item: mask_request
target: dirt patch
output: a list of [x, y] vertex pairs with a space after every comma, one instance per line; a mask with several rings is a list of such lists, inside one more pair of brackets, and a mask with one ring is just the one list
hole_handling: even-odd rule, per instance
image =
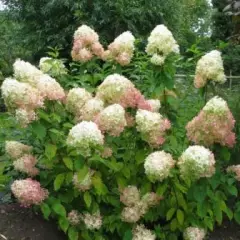
[[52, 222], [45, 221], [40, 215], [36, 215], [31, 209], [27, 208], [23, 208], [16, 204], [10, 204], [6, 205], [0, 205], [0, 240], [66, 240], [67, 238], [63, 233], [58, 230], [56, 224]]

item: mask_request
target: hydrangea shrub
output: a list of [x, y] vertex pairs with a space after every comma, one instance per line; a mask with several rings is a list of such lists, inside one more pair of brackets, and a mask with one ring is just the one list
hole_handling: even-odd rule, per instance
[[[176, 125], [177, 119], [171, 121], [171, 110], [168, 105], [168, 92], [174, 88], [174, 55], [179, 52], [179, 48], [171, 32], [163, 25], [157, 26], [150, 35], [146, 48], [146, 56], [152, 87], [141, 92], [129, 76], [129, 71], [124, 75], [124, 68], [135, 68], [134, 61], [135, 39], [131, 32], [125, 32], [116, 38], [105, 50], [96, 31], [83, 24], [74, 34], [74, 42], [71, 54], [74, 61], [73, 66], [83, 67], [82, 75], [87, 72], [86, 68], [93, 60], [103, 69], [104, 77], [99, 84], [88, 84], [71, 80], [73, 87], [69, 89], [69, 83], [60, 85], [58, 81], [62, 75], [68, 75], [68, 71], [61, 60], [49, 58], [40, 59], [39, 69], [28, 63], [18, 59], [14, 64], [14, 76], [4, 80], [1, 89], [5, 104], [21, 126], [26, 128], [29, 134], [19, 142], [10, 140], [5, 143], [6, 157], [11, 160], [9, 174], [13, 176], [12, 192], [17, 201], [24, 207], [34, 206], [37, 210], [41, 210], [46, 219], [54, 218], [70, 240], [98, 240], [117, 239], [132, 240], [176, 239], [181, 235], [187, 240], [203, 240], [208, 230], [213, 230], [215, 222], [221, 224], [224, 212], [231, 220], [234, 212], [227, 205], [227, 198], [237, 196], [237, 190], [234, 184], [239, 178], [239, 166], [231, 166], [226, 169], [222, 162], [226, 157], [227, 147], [233, 147], [235, 143], [234, 127], [235, 121], [225, 101], [218, 97], [212, 98], [195, 118], [186, 125], [186, 136], [177, 139], [172, 130]], [[224, 82], [224, 76], [220, 54], [215, 51], [202, 58], [197, 66], [195, 83], [196, 87], [201, 87], [209, 81]], [[214, 148], [217, 143], [224, 154], [219, 154], [219, 148]], [[159, 88], [163, 96], [160, 103]]]

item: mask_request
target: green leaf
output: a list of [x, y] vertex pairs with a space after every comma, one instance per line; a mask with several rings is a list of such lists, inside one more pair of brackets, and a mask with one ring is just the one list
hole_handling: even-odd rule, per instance
[[236, 222], [240, 225], [240, 212], [235, 212], [234, 214], [234, 218]]
[[48, 220], [49, 217], [51, 213], [51, 209], [50, 208], [46, 203], [42, 203], [41, 206], [41, 210], [43, 214], [44, 218]]
[[73, 160], [72, 162], [71, 158], [67, 157], [65, 157], [64, 156], [63, 161], [67, 168], [70, 168], [68, 169], [73, 170]]
[[214, 207], [213, 209], [216, 220], [218, 223], [219, 224], [223, 223], [222, 222], [223, 216], [222, 215], [222, 211], [220, 206], [217, 202], [216, 204], [215, 202]]
[[69, 226], [69, 222], [66, 218], [62, 217], [60, 217], [58, 222], [61, 229], [66, 233]]
[[236, 187], [234, 186], [230, 186], [227, 188], [230, 194], [232, 194], [232, 195], [237, 197], [238, 195], [238, 191]]
[[44, 126], [38, 122], [33, 122], [31, 125], [33, 133], [36, 133], [34, 134], [38, 137], [37, 138], [41, 140], [45, 138], [46, 134], [46, 130], [45, 126]]
[[143, 163], [145, 159], [146, 156], [145, 155], [146, 151], [142, 149], [137, 151], [135, 156], [136, 164], [138, 165]]
[[222, 159], [225, 161], [229, 161], [231, 157], [231, 154], [229, 150], [227, 149], [229, 148], [224, 147], [222, 148], [221, 149], [220, 154]]
[[65, 181], [68, 186], [72, 181], [73, 177], [73, 173], [72, 172], [68, 172], [67, 174], [66, 172]]
[[74, 227], [70, 227], [68, 230], [68, 234], [69, 240], [78, 240], [79, 236], [79, 235], [76, 228]]
[[133, 235], [132, 237], [132, 232], [133, 231], [129, 230], [127, 231], [126, 231], [124, 235], [123, 240], [132, 240]]
[[56, 154], [57, 148], [56, 146], [51, 144], [47, 144], [45, 147], [45, 154], [48, 158], [49, 159], [53, 159], [54, 158]]
[[168, 184], [166, 183], [161, 184], [163, 183], [161, 183], [157, 188], [157, 189], [156, 193], [160, 196], [163, 196], [166, 191], [168, 187]]
[[60, 189], [65, 179], [65, 175], [63, 172], [62, 174], [58, 174], [55, 179], [54, 182], [54, 190], [57, 191]]
[[183, 225], [184, 221], [184, 212], [182, 210], [178, 209], [177, 212], [177, 219], [180, 225]]
[[63, 217], [66, 217], [66, 211], [63, 205], [59, 203], [54, 203], [52, 207], [55, 213]]
[[93, 185], [96, 190], [96, 193], [99, 195], [105, 195], [108, 191], [107, 187], [105, 185], [102, 181], [101, 177], [97, 175], [95, 175], [92, 179]]
[[78, 171], [83, 168], [85, 161], [83, 157], [79, 156], [78, 157], [77, 159], [74, 159], [74, 167], [75, 171]]
[[176, 211], [176, 208], [172, 208], [170, 209], [169, 209], [166, 215], [166, 219], [167, 221], [171, 220], [173, 216]]
[[208, 228], [212, 231], [213, 231], [213, 221], [210, 217], [206, 217], [204, 220], [204, 222]]
[[173, 231], [174, 232], [177, 228], [177, 224], [178, 226], [177, 221], [177, 219], [175, 218], [171, 221], [170, 226], [171, 231]]
[[89, 173], [89, 169], [85, 164], [82, 169], [79, 170], [77, 174], [78, 180], [80, 182], [82, 182]]
[[85, 192], [84, 195], [84, 200], [86, 204], [87, 207], [89, 208], [91, 205], [92, 200], [91, 196], [89, 192]]

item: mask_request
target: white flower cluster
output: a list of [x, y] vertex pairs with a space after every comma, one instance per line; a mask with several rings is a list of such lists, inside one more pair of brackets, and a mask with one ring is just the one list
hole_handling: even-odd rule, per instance
[[98, 127], [94, 122], [90, 122], [84, 121], [76, 125], [71, 129], [67, 138], [67, 145], [77, 150], [82, 154], [86, 156], [89, 156], [91, 152], [91, 149], [104, 144], [104, 137]]
[[151, 99], [147, 100], [147, 103], [150, 104], [151, 108], [151, 111], [154, 112], [158, 112], [161, 107], [161, 105], [160, 100], [156, 99]]
[[179, 53], [179, 47], [171, 32], [170, 32], [166, 26], [162, 25], [159, 25], [155, 27], [151, 33], [149, 38], [148, 39], [148, 43], [146, 49], [147, 54], [151, 55], [152, 57], [151, 62], [156, 65], [161, 65], [164, 63], [165, 59], [169, 54], [174, 53]]
[[20, 108], [15, 111], [15, 117], [17, 121], [20, 125], [20, 126], [24, 128], [28, 126], [28, 124], [32, 122], [33, 121], [37, 120], [38, 118], [34, 110], [28, 110]]
[[202, 177], [211, 177], [215, 172], [215, 161], [213, 153], [208, 149], [202, 146], [195, 145], [197, 146], [191, 146], [186, 149], [181, 156], [178, 163], [180, 169], [180, 173], [182, 178], [188, 178], [194, 180], [196, 180]]
[[94, 121], [96, 117], [104, 108], [104, 102], [100, 99], [96, 98], [92, 98], [87, 101], [86, 102], [80, 110], [80, 114], [79, 119], [81, 120], [90, 121]]
[[75, 31], [74, 35], [74, 39], [78, 39], [82, 40], [87, 41], [88, 44], [91, 44], [95, 42], [99, 41], [99, 37], [97, 33], [91, 28], [86, 25], [82, 25]]
[[83, 88], [74, 88], [70, 90], [67, 96], [66, 103], [66, 109], [70, 112], [78, 116], [82, 107], [86, 102], [92, 98], [91, 94], [88, 92]]
[[97, 213], [93, 214], [91, 214], [87, 213], [82, 216], [82, 219], [85, 224], [87, 229], [92, 230], [96, 230], [94, 229], [99, 230], [101, 228], [102, 224], [102, 217], [98, 211]]
[[174, 167], [175, 163], [175, 162], [170, 154], [163, 151], [158, 151], [150, 154], [146, 159], [144, 165], [146, 175], [153, 180], [162, 181], [167, 178], [170, 174], [170, 170]]
[[97, 97], [108, 103], [119, 103], [119, 101], [124, 95], [126, 91], [130, 88], [134, 87], [133, 83], [129, 80], [123, 76], [118, 74], [114, 74], [107, 76], [101, 84], [97, 89]]
[[145, 227], [144, 225], [138, 225], [134, 228], [133, 232], [133, 236], [132, 240], [154, 240], [156, 239], [156, 235], [146, 228]]
[[197, 63], [196, 71], [195, 86], [199, 88], [200, 87], [202, 87], [207, 83], [208, 79], [221, 84], [225, 82], [226, 82], [226, 77], [224, 73], [223, 61], [222, 60], [220, 51], [214, 50], [201, 57], [200, 59]]
[[79, 181], [78, 178], [78, 174], [76, 173], [74, 174], [73, 179], [73, 184], [76, 189], [81, 192], [82, 192], [86, 191], [90, 189], [92, 185], [92, 177], [94, 173], [94, 171], [90, 170], [87, 174], [82, 181]]
[[80, 222], [80, 215], [78, 211], [76, 210], [71, 210], [73, 211], [69, 212], [67, 218], [70, 224], [74, 226], [78, 225]]
[[206, 234], [205, 230], [197, 227], [189, 227], [187, 228], [186, 228], [183, 234], [184, 240], [202, 240], [204, 239]]
[[125, 117], [125, 111], [123, 107], [121, 105], [117, 104], [112, 104], [104, 109], [104, 110], [100, 112], [96, 120], [96, 122], [100, 129], [104, 132], [106, 132], [113, 136], [119, 136], [120, 134], [124, 129], [127, 124]]
[[27, 153], [31, 152], [32, 148], [32, 147], [21, 143], [16, 141], [6, 141], [5, 146], [5, 150], [8, 155], [12, 158], [15, 159], [19, 158], [25, 154], [26, 153]]
[[208, 101], [206, 105], [204, 106], [203, 111], [208, 113], [212, 113], [215, 114], [220, 115], [224, 114], [229, 111], [229, 109], [226, 101], [221, 98], [217, 96], [214, 97]]
[[67, 73], [67, 70], [65, 66], [62, 61], [58, 59], [54, 59], [49, 57], [44, 57], [40, 59], [39, 66], [40, 70], [44, 73], [50, 74], [52, 76], [56, 77]]
[[138, 202], [140, 201], [140, 193], [137, 187], [135, 186], [129, 186], [125, 188], [124, 188], [121, 194], [120, 199], [120, 200], [124, 205], [129, 206], [133, 206]]

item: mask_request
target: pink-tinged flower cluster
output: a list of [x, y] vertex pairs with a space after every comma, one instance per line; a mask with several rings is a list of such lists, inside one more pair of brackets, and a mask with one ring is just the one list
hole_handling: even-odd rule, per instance
[[30, 178], [26, 178], [28, 179], [20, 180], [15, 180], [11, 186], [11, 190], [14, 195], [23, 206], [28, 207], [32, 205], [38, 205], [42, 203], [48, 196], [49, 193], [48, 192], [46, 189], [42, 188], [39, 182], [34, 180]]
[[104, 60], [113, 60], [123, 66], [127, 65], [130, 63], [133, 56], [134, 48], [134, 43], [135, 39], [131, 32], [127, 31], [120, 35], [108, 46], [108, 50], [104, 52], [103, 57]]
[[235, 133], [233, 132], [235, 121], [233, 116], [225, 101], [219, 97], [215, 97], [211, 99], [195, 118], [187, 124], [186, 128], [187, 132], [187, 135], [190, 140], [196, 144], [202, 144], [200, 145], [210, 146], [215, 143], [219, 143], [223, 146], [233, 147], [236, 141], [235, 138]]
[[101, 217], [100, 212], [97, 212], [93, 214], [87, 213], [86, 213], [81, 216], [82, 220], [85, 224], [86, 228], [90, 230], [99, 230], [101, 228], [102, 224], [102, 215]]
[[108, 104], [112, 104], [116, 103], [121, 105], [125, 108], [138, 108], [142, 109], [151, 110], [151, 108], [150, 104], [146, 101], [144, 97], [140, 92], [141, 91], [137, 90], [132, 82], [123, 76], [118, 74], [113, 74], [108, 76], [107, 76], [103, 82], [97, 89], [97, 91], [96, 96], [101, 99]]
[[160, 113], [143, 110], [139, 109], [137, 112], [136, 117], [137, 130], [142, 134], [143, 139], [149, 143], [152, 147], [157, 147], [161, 145], [165, 142], [165, 138], [164, 138], [166, 130], [170, 129], [171, 128], [171, 124], [169, 120], [163, 118], [163, 117]]
[[38, 118], [34, 110], [28, 110], [20, 108], [15, 111], [15, 117], [17, 121], [22, 128], [26, 128], [30, 123], [38, 119]]
[[80, 215], [78, 211], [76, 210], [71, 210], [73, 211], [69, 212], [67, 218], [70, 224], [74, 226], [78, 225], [80, 222]]
[[161, 105], [160, 100], [156, 99], [151, 99], [147, 100], [147, 103], [150, 105], [152, 113], [153, 112], [159, 112], [159, 111], [161, 107]]
[[90, 60], [91, 60], [94, 55], [99, 57], [101, 58], [104, 52], [104, 48], [103, 47], [100, 43], [98, 34], [92, 29], [86, 25], [82, 25], [75, 31], [74, 36], [74, 42], [72, 52], [71, 52], [73, 60], [82, 62], [86, 62]]
[[114, 136], [118, 136], [123, 132], [126, 125], [127, 125], [125, 117], [125, 111], [123, 107], [120, 105], [118, 104], [114, 104], [107, 107], [102, 111], [99, 114], [96, 119], [95, 123], [98, 125], [99, 129], [103, 132], [107, 132], [109, 135]]
[[111, 148], [109, 147], [104, 147], [103, 151], [101, 152], [101, 156], [104, 158], [108, 158], [112, 156], [113, 152]]
[[14, 161], [13, 164], [15, 170], [25, 173], [32, 177], [37, 175], [39, 172], [39, 170], [34, 166], [37, 164], [37, 160], [34, 156], [29, 154], [25, 154], [20, 158]]
[[145, 227], [144, 225], [138, 225], [133, 229], [132, 234], [133, 232], [133, 236], [132, 240], [154, 240], [156, 239], [156, 235], [146, 228]]
[[94, 175], [94, 171], [93, 170], [89, 170], [89, 171], [86, 176], [85, 176], [83, 180], [79, 181], [78, 176], [78, 174], [76, 173], [74, 174], [73, 179], [73, 184], [76, 189], [81, 192], [84, 192], [90, 189], [91, 189], [92, 185], [92, 176]]
[[227, 169], [227, 172], [230, 173], [234, 173], [235, 175], [235, 179], [238, 181], [240, 181], [240, 165], [231, 165], [233, 166], [229, 166]]
[[122, 221], [130, 223], [135, 223], [140, 220], [141, 217], [146, 214], [149, 209], [150, 208], [155, 206], [158, 205], [162, 197], [159, 197], [157, 194], [153, 193], [146, 193], [141, 199], [140, 193], [136, 186], [128, 186], [121, 191], [120, 200], [126, 207], [124, 207], [122, 211], [121, 216]]
[[184, 240], [202, 240], [204, 239], [206, 235], [206, 231], [204, 229], [196, 227], [189, 227], [187, 228], [186, 228], [183, 234], [183, 236]]
[[196, 88], [200, 88], [204, 87], [209, 80], [222, 84], [222, 83], [226, 82], [226, 77], [224, 73], [223, 61], [222, 60], [220, 51], [214, 50], [205, 55], [198, 61], [196, 69], [196, 73], [194, 81], [194, 84]]
[[5, 146], [5, 150], [8, 155], [12, 158], [15, 159], [22, 157], [24, 154], [29, 153], [31, 152], [32, 148], [32, 147], [21, 143], [16, 141], [6, 141]]

